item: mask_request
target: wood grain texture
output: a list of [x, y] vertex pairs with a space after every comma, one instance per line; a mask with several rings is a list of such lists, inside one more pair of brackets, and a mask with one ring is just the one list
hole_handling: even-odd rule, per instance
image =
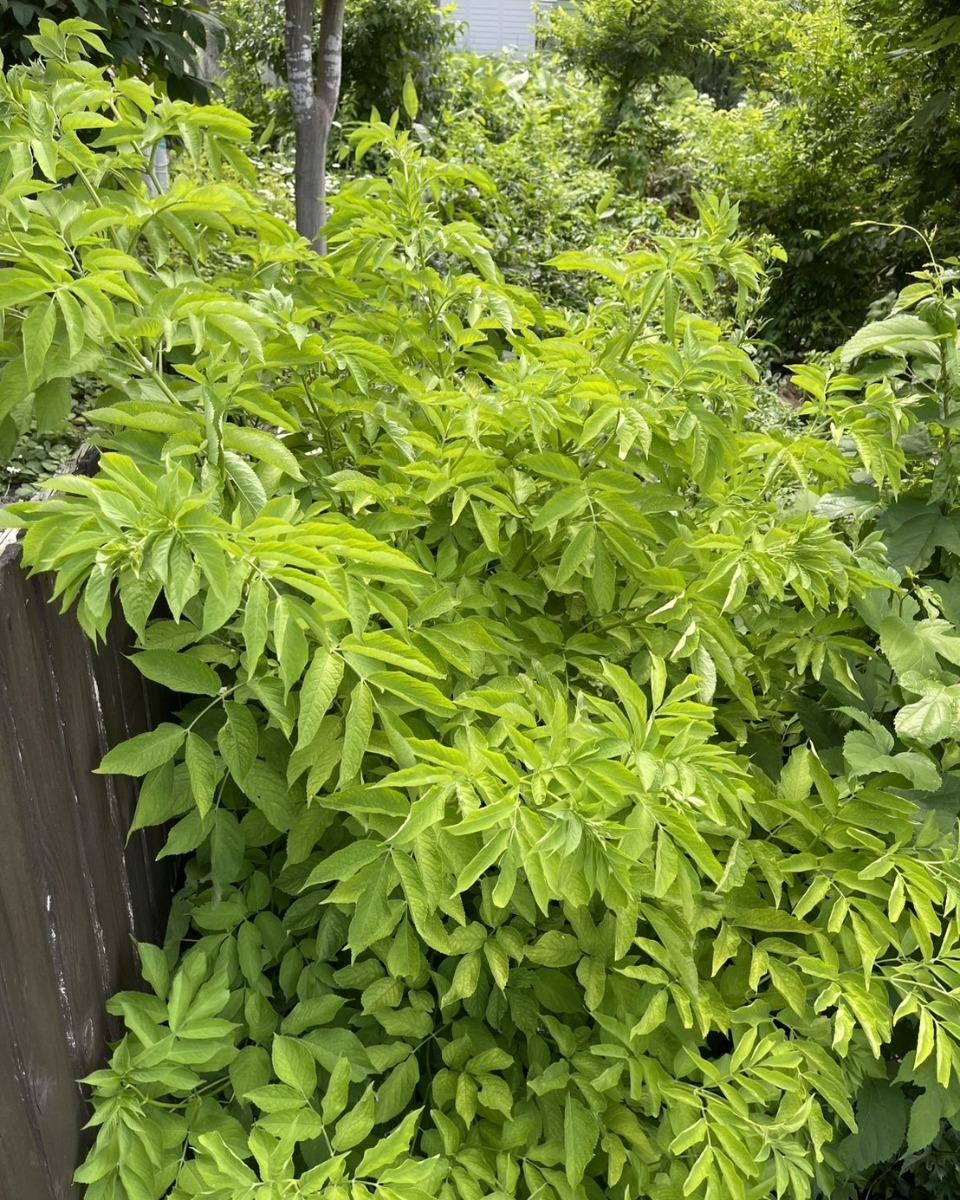
[[78, 1193], [70, 1179], [88, 1141], [80, 1129], [89, 1114], [77, 1079], [102, 1065], [120, 1029], [104, 1012], [105, 999], [119, 988], [140, 986], [133, 941], [161, 935], [171, 892], [170, 866], [156, 863], [157, 836], [125, 838], [136, 800], [134, 781], [91, 774], [107, 748], [163, 718], [163, 695], [148, 689], [126, 657], [129, 634], [119, 619], [111, 628], [111, 643], [95, 652], [71, 614], [62, 617], [49, 602], [51, 580], [24, 576], [17, 546], [6, 546], [0, 555], [0, 788], [0, 1196], [28, 1200], [75, 1200]]

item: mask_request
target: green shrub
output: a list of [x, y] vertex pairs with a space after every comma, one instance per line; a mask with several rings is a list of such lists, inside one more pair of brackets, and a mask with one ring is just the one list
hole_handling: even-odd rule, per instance
[[[869, 463], [869, 473], [821, 502], [834, 514], [882, 534], [893, 571], [910, 593], [896, 598], [876, 595], [862, 610], [884, 653], [860, 669], [862, 695], [868, 699], [876, 731], [908, 737], [940, 757], [942, 784], [920, 801], [950, 837], [954, 837], [960, 803], [955, 769], [960, 758], [957, 737], [960, 696], [956, 631], [960, 618], [960, 535], [959, 448], [955, 445], [960, 379], [955, 353], [960, 306], [955, 259], [945, 265], [931, 264], [898, 296], [891, 313], [863, 327], [826, 365], [797, 368], [794, 381], [813, 397], [805, 412], [825, 429], [844, 427], [854, 440], [882, 422], [895, 422], [899, 428], [900, 459]], [[912, 1109], [904, 1157], [889, 1140], [885, 1148], [889, 1159], [872, 1170], [860, 1195], [873, 1200], [936, 1200], [955, 1191], [958, 1175], [957, 1109], [951, 1093], [928, 1090]], [[899, 1077], [908, 1088], [916, 1087], [915, 1066], [906, 1047], [901, 1050]], [[883, 1123], [900, 1119], [890, 1108], [876, 1114]], [[854, 1196], [850, 1187], [841, 1196]]]
[[661, 205], [623, 192], [618, 171], [592, 162], [595, 133], [602, 121], [602, 99], [598, 89], [582, 76], [562, 69], [554, 58], [530, 56], [524, 64], [492, 56], [460, 55], [451, 62], [451, 95], [429, 145], [434, 152], [446, 158], [475, 165], [492, 181], [493, 187], [478, 187], [472, 183], [449, 198], [449, 212], [474, 217], [491, 239], [494, 258], [511, 282], [533, 286], [559, 304], [582, 308], [597, 295], [596, 282], [582, 273], [562, 272], [546, 265], [561, 251], [589, 248], [617, 253], [653, 232], [670, 228]]
[[[666, 236], [622, 258], [572, 251], [555, 266], [598, 276], [598, 305], [562, 318], [501, 277], [476, 225], [442, 220], [439, 203], [476, 172], [429, 158], [388, 124], [358, 130], [357, 151], [377, 146], [390, 165], [384, 178], [351, 181], [336, 199], [325, 260], [237, 186], [174, 184], [169, 197], [150, 198], [140, 181], [146, 153], [172, 120], [209, 163], [242, 169], [243, 122], [213, 110], [169, 109], [77, 60], [77, 27], [45, 30], [49, 62], [2, 77], [3, 103], [25, 94], [50, 135], [0, 140], [0, 300], [9, 386], [44, 369], [37, 338], [72, 341], [110, 388], [93, 414], [103, 452], [97, 477], [58, 479], [56, 500], [14, 507], [29, 566], [56, 572], [56, 593], [94, 637], [106, 633], [116, 593], [138, 640], [132, 661], [183, 698], [180, 716], [111, 750], [99, 770], [143, 778], [134, 826], [170, 823], [165, 853], [188, 856], [165, 947], [139, 947], [148, 992], [123, 992], [109, 1003], [127, 1032], [91, 1078], [97, 1143], [77, 1175], [89, 1200], [274, 1200], [277, 1196], [353, 1200], [614, 1200], [831, 1195], [900, 1148], [927, 1145], [959, 1103], [958, 854], [923, 801], [949, 787], [956, 749], [941, 700], [960, 640], [927, 594], [922, 616], [887, 564], [878, 537], [836, 500], [868, 470], [879, 489], [902, 490], [910, 408], [893, 384], [822, 376], [807, 368], [811, 427], [793, 435], [754, 420], [751, 349], [741, 333], [763, 281], [727, 203], [704, 199], [695, 236]], [[928, 336], [896, 344], [929, 369]], [[718, 291], [734, 312], [728, 327], [710, 318]], [[70, 126], [101, 130], [81, 155]], [[885, 668], [898, 683], [869, 691]]]
[[877, 101], [886, 94], [890, 65], [886, 54], [877, 54], [854, 21], [844, 0], [823, 0], [802, 13], [758, 2], [743, 7], [724, 43], [748, 89], [741, 103], [725, 111], [705, 97], [684, 97], [661, 118], [672, 140], [653, 176], [654, 190], [682, 203], [685, 187], [718, 189], [739, 201], [748, 228], [769, 232], [785, 249], [789, 260], [772, 283], [765, 309], [766, 334], [784, 361], [814, 350], [830, 350], [861, 324], [870, 303], [889, 290], [909, 252], [886, 232], [858, 227], [858, 222], [899, 220], [903, 213], [900, 171], [892, 171], [881, 153], [889, 114]]
[[881, 103], [876, 106], [877, 135], [882, 144], [880, 156], [885, 170], [899, 180], [899, 196], [904, 218], [914, 224], [940, 228], [946, 246], [955, 245], [958, 232], [955, 198], [960, 178], [960, 155], [957, 150], [960, 127], [960, 23], [952, 0], [901, 0], [867, 4], [853, 1], [852, 12], [874, 54], [886, 64]]
[[[121, 77], [108, 86], [98, 69], [74, 62], [80, 50], [106, 51], [92, 24], [67, 21], [59, 34], [53, 22], [43, 21], [32, 45], [50, 61], [46, 70], [25, 66], [12, 71], [0, 97], [0, 185], [13, 197], [0, 223], [0, 304], [0, 460], [8, 461], [22, 435], [31, 429], [42, 435], [57, 429], [70, 413], [77, 376], [105, 377], [130, 354], [139, 355], [139, 335], [117, 323], [117, 309], [135, 298], [132, 281], [145, 271], [137, 257], [146, 245], [158, 270], [175, 254], [198, 265], [203, 253], [196, 237], [179, 242], [183, 213], [195, 212], [190, 186], [181, 184], [151, 208], [144, 208], [144, 179], [154, 147], [161, 138], [177, 139], [195, 159], [233, 162], [248, 176], [252, 173], [234, 143], [248, 129], [242, 117], [218, 106], [199, 107], [157, 96], [143, 80]], [[202, 218], [213, 229], [225, 228], [232, 216], [242, 220], [244, 202], [224, 196], [222, 212]], [[209, 286], [181, 299], [185, 311], [211, 297]], [[21, 181], [25, 154], [36, 168], [33, 180]], [[109, 121], [101, 117], [99, 103], [113, 103]], [[151, 129], [144, 131], [143, 110], [151, 112]], [[22, 230], [29, 224], [34, 240], [24, 242]], [[196, 202], [203, 205], [207, 189], [199, 187]], [[127, 221], [135, 232], [119, 233]], [[44, 112], [43, 120], [30, 117], [35, 110]], [[85, 97], [79, 106], [72, 91]]]
[[726, 7], [723, 0], [686, 0], [681, 4], [650, 0], [578, 0], [577, 4], [552, 8], [545, 26], [550, 41], [568, 66], [581, 71], [600, 88], [603, 104], [590, 155], [597, 164], [614, 167], [626, 191], [643, 193], [648, 170], [663, 148], [663, 131], [660, 119], [663, 92], [678, 76], [696, 80], [698, 86], [726, 99], [731, 83], [728, 67], [711, 52], [709, 43], [727, 28]]

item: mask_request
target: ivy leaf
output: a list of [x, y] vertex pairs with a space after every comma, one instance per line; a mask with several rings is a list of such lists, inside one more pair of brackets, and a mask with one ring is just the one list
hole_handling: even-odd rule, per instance
[[929, 680], [925, 685], [921, 699], [900, 709], [895, 718], [896, 731], [903, 737], [909, 738], [926, 747], [931, 747], [946, 738], [954, 736], [960, 726], [960, 701], [956, 690]]

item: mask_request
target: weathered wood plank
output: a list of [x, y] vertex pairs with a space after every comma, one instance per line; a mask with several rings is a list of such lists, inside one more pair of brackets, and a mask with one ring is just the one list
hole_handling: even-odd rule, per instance
[[[0, 1179], [0, 1195], [19, 1195], [13, 1185], [39, 1152], [49, 1178], [49, 1190], [37, 1192], [38, 1200], [70, 1195], [66, 1186], [75, 1165], [81, 1109], [79, 1093], [73, 1082], [76, 1073], [62, 1007], [62, 984], [52, 952], [45, 890], [37, 877], [35, 836], [29, 825], [22, 770], [17, 761], [19, 751], [14, 729], [5, 721], [0, 722], [0, 849], [3, 858], [0, 873], [0, 1014], [4, 1028], [4, 1041], [15, 1070], [22, 1115], [34, 1134], [20, 1145], [8, 1143], [4, 1157], [12, 1160], [12, 1177]], [[9, 713], [8, 693], [0, 683], [0, 700]]]
[[36, 874], [49, 915], [51, 953], [65, 981], [64, 1014], [70, 1021], [74, 1041], [73, 1056], [79, 1074], [96, 1048], [88, 1016], [102, 992], [102, 946], [93, 887], [83, 849], [78, 795], [71, 772], [56, 679], [60, 664], [52, 660], [45, 620], [45, 602], [36, 584], [21, 574], [0, 574], [0, 608], [11, 640], [8, 646], [0, 646], [0, 677], [11, 706], [10, 715], [17, 740], [28, 826], [33, 838]]
[[13, 1022], [2, 974], [0, 974], [0, 1115], [0, 1192], [3, 1196], [46, 1197], [54, 1195], [54, 1185], [43, 1149], [41, 1133], [26, 1071], [18, 1046], [13, 1039]]
[[71, 614], [61, 617], [49, 603], [50, 579], [27, 580], [20, 567], [17, 546], [0, 550], [0, 746], [0, 1195], [35, 1200], [77, 1200], [71, 1177], [87, 1139], [80, 1129], [88, 1114], [77, 1078], [106, 1061], [106, 1041], [120, 1030], [104, 1011], [105, 998], [120, 988], [140, 986], [132, 938], [157, 938], [162, 932], [171, 891], [169, 866], [155, 863], [156, 834], [125, 839], [137, 795], [134, 781], [92, 775], [92, 770], [109, 747], [161, 718], [163, 697], [149, 689], [127, 659], [123, 621], [113, 626], [111, 644], [95, 653]]
[[[136, 957], [131, 937], [131, 901], [124, 860], [127, 825], [121, 818], [118, 806], [109, 804], [112, 782], [92, 773], [102, 757], [105, 739], [95, 700], [98, 688], [88, 641], [79, 635], [71, 614], [61, 615], [49, 601], [53, 580], [41, 576], [32, 585], [41, 603], [43, 629], [52, 670], [51, 677], [60, 717], [59, 729], [74, 797], [77, 833], [88, 882], [97, 945], [100, 993], [110, 994], [137, 975]], [[121, 1030], [119, 1021], [102, 1011], [95, 1023], [96, 1044], [101, 1047], [108, 1036], [116, 1040]], [[128, 680], [103, 681], [110, 686], [128, 686]]]

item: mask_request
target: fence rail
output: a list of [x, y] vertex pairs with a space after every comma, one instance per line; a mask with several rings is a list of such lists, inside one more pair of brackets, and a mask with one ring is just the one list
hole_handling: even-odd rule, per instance
[[[8, 541], [0, 553], [0, 904], [0, 1197], [11, 1200], [75, 1200], [78, 1192], [70, 1180], [85, 1147], [85, 1102], [77, 1079], [104, 1063], [106, 1043], [120, 1032], [103, 1007], [107, 997], [120, 988], [139, 986], [133, 941], [160, 937], [172, 886], [168, 866], [154, 861], [159, 845], [155, 832], [125, 840], [137, 792], [132, 780], [91, 774], [107, 748], [148, 727], [161, 710], [159, 697], [124, 657], [124, 637], [115, 636], [97, 652], [69, 613], [63, 617], [49, 601], [52, 581], [47, 575], [28, 579], [21, 568], [19, 546]], [[120, 620], [111, 633], [123, 634]]]

